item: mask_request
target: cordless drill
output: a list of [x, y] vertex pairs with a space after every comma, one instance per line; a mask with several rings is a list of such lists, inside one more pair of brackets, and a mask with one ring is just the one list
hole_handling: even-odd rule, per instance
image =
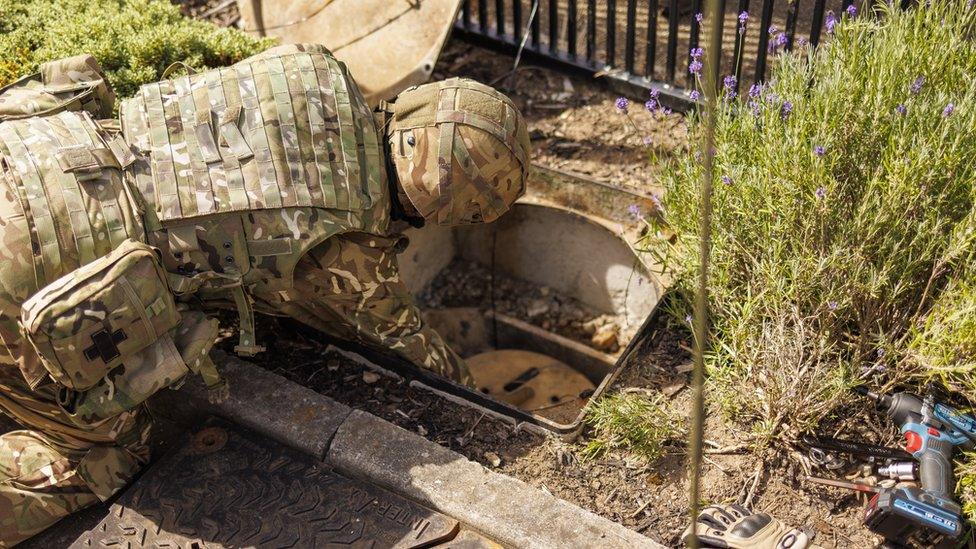
[[954, 476], [951, 459], [955, 448], [972, 449], [976, 444], [976, 419], [928, 396], [924, 399], [904, 392], [887, 395], [880, 395], [859, 387], [858, 392], [876, 401], [878, 407], [896, 422], [905, 438], [906, 449], [918, 462], [919, 486], [899, 486], [881, 489], [869, 503], [865, 513], [865, 523], [868, 528], [893, 543], [905, 543], [909, 540], [921, 536], [931, 541], [940, 539], [947, 545], [960, 536], [963, 529], [960, 506], [953, 500]]

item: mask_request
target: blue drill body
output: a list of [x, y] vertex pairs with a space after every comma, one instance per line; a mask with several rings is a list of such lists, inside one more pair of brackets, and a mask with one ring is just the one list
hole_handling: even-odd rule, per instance
[[900, 486], [884, 489], [869, 503], [864, 520], [871, 530], [899, 543], [908, 538], [920, 527], [941, 535], [946, 539], [954, 539], [962, 533], [963, 525], [960, 506], [953, 500], [954, 474], [952, 468], [952, 456], [955, 448], [972, 449], [976, 443], [976, 419], [930, 397], [925, 399], [906, 393], [898, 393], [891, 395], [878, 395], [869, 391], [860, 391], [877, 402], [879, 407], [898, 424], [906, 442], [906, 449], [919, 463], [919, 486]]

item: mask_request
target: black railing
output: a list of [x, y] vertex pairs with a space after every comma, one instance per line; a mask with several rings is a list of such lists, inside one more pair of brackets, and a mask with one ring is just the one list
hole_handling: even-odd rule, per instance
[[[703, 0], [465, 0], [455, 30], [461, 37], [491, 47], [516, 52], [525, 39], [524, 58], [591, 74], [599, 73], [617, 85], [640, 91], [658, 90], [665, 102], [676, 108], [685, 108], [693, 104], [693, 91], [698, 85], [695, 75], [689, 73], [690, 51], [701, 44], [701, 34], [709, 28], [710, 21], [698, 19], [703, 7]], [[736, 90], [743, 86], [745, 77], [756, 83], [768, 77], [769, 56], [776, 52], [808, 44], [815, 47], [829, 30], [829, 20], [844, 17], [853, 0], [743, 0], [722, 0], [724, 17], [723, 56], [723, 74], [735, 76]]]

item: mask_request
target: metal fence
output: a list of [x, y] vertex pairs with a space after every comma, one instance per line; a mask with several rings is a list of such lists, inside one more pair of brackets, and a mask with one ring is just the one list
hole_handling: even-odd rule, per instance
[[[699, 15], [703, 9], [702, 0], [464, 0], [455, 31], [465, 39], [484, 45], [513, 52], [523, 49], [523, 56], [533, 61], [606, 77], [616, 85], [643, 91], [656, 89], [677, 109], [693, 104], [688, 95], [699, 84], [688, 70], [692, 49], [698, 47], [711, 22]], [[736, 76], [736, 88], [767, 79], [770, 53], [808, 44], [815, 47], [824, 36], [829, 18], [840, 19], [854, 2], [848, 0], [722, 0], [724, 17], [723, 32], [723, 73]]]

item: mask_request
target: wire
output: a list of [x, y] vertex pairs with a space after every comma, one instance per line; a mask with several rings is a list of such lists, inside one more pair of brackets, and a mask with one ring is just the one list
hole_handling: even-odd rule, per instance
[[692, 534], [687, 540], [688, 546], [697, 549], [701, 545], [694, 532], [698, 516], [701, 491], [701, 464], [703, 459], [704, 415], [704, 353], [707, 346], [708, 322], [708, 276], [711, 247], [712, 182], [714, 177], [715, 131], [717, 116], [718, 88], [724, 18], [720, 8], [724, 0], [708, 0], [708, 18], [712, 23], [707, 50], [707, 65], [705, 89], [706, 109], [704, 144], [704, 173], [702, 182], [700, 212], [700, 260], [698, 285], [694, 307], [694, 366], [692, 380], [693, 395], [692, 426], [689, 441], [689, 516]]

